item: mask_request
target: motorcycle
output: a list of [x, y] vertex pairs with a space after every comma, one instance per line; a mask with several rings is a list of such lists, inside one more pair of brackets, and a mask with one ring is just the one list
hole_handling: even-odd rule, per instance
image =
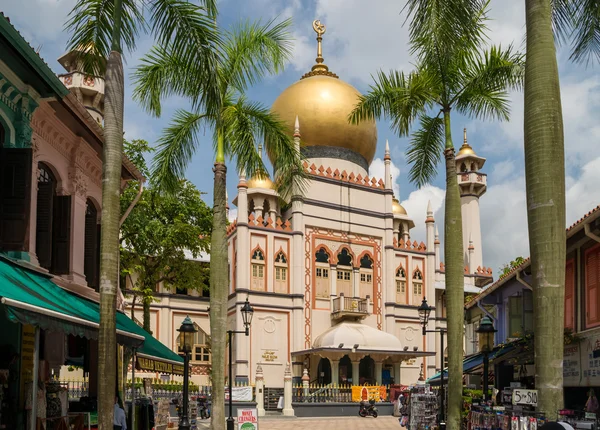
[[208, 401], [206, 396], [199, 396], [197, 399], [199, 412], [201, 420], [202, 419], [209, 419], [210, 417], [210, 410], [208, 406]]
[[367, 402], [363, 401], [360, 402], [359, 415], [359, 416], [363, 417], [372, 416], [377, 419], [378, 414], [377, 409], [375, 406], [375, 400], [372, 399]]

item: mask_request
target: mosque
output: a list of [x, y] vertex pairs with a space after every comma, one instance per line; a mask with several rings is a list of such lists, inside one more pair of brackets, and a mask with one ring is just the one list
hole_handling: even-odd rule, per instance
[[[435, 374], [447, 352], [439, 350], [439, 334], [422, 335], [417, 309], [425, 297], [433, 308], [428, 330], [445, 327], [444, 265], [440, 260], [440, 241], [431, 206], [422, 214], [408, 214], [392, 191], [390, 151], [386, 142], [384, 178], [369, 177], [369, 168], [377, 149], [377, 129], [374, 120], [351, 126], [347, 118], [361, 95], [355, 88], [341, 79], [325, 65], [321, 47], [325, 28], [318, 20], [313, 23], [318, 43], [316, 64], [296, 82], [282, 92], [271, 108], [287, 124], [295, 142], [307, 157], [304, 166], [309, 178], [305, 192], [287, 202], [281, 201], [269, 179], [239, 177], [238, 193], [233, 202], [237, 207], [237, 218], [228, 229], [230, 273], [230, 329], [243, 330], [241, 307], [247, 297], [255, 309], [250, 336], [237, 335], [232, 343], [235, 380], [253, 382], [257, 366], [263, 367], [266, 387], [282, 387], [286, 363], [290, 362], [296, 379], [307, 369], [311, 380], [320, 383], [411, 383]], [[456, 155], [458, 180], [461, 191], [464, 243], [464, 273], [465, 293], [477, 293], [492, 280], [492, 270], [483, 266], [479, 200], [486, 190], [486, 174], [481, 171], [485, 161], [467, 143], [465, 130], [464, 143]], [[422, 217], [426, 224], [426, 237], [411, 237], [415, 217]]]

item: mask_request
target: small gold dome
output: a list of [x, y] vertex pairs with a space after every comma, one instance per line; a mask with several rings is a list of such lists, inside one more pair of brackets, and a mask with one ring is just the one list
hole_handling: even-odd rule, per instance
[[275, 187], [272, 181], [267, 177], [259, 177], [255, 175], [254, 177], [247, 181], [247, 187], [250, 188], [275, 189]]
[[465, 144], [462, 145], [457, 155], [457, 156], [476, 155], [474, 151], [471, 146], [465, 143]]
[[293, 134], [295, 119], [298, 116], [300, 126], [301, 142], [303, 146], [324, 146], [345, 148], [362, 155], [369, 165], [372, 161], [375, 154], [377, 142], [377, 132], [375, 120], [363, 121], [358, 125], [353, 125], [348, 122], [348, 116], [357, 104], [360, 94], [354, 87], [336, 77], [325, 75], [313, 75], [296, 82], [281, 93], [272, 106], [272, 112], [278, 115]]
[[403, 215], [407, 215], [407, 211], [405, 209], [399, 202], [399, 200], [394, 197], [393, 200], [392, 209], [394, 214]]

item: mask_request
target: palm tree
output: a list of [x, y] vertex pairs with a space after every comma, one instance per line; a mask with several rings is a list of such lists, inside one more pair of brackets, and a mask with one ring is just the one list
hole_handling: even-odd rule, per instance
[[[105, 75], [105, 104], [102, 191], [102, 203], [100, 273], [100, 323], [98, 369], [99, 376], [98, 411], [99, 428], [103, 430], [112, 429], [114, 396], [116, 391], [116, 369], [115, 365], [116, 343], [116, 298], [119, 270], [118, 261], [119, 255], [120, 181], [122, 158], [123, 132], [124, 82], [122, 51], [123, 45], [131, 51], [135, 48], [135, 42], [140, 30], [149, 30], [160, 43], [170, 43], [173, 50], [184, 56], [193, 57], [200, 64], [210, 63], [214, 57], [214, 46], [219, 40], [215, 30], [216, 0], [201, 0], [198, 6], [183, 0], [78, 0], [70, 14], [67, 28], [72, 32], [68, 46], [80, 54], [78, 59], [88, 73], [95, 75]], [[144, 10], [149, 18], [145, 20]]]
[[539, 391], [538, 409], [552, 420], [557, 419], [557, 411], [563, 408], [563, 339], [555, 334], [564, 332], [564, 293], [566, 246], [566, 232], [564, 140], [560, 86], [554, 39], [571, 41], [572, 45], [571, 59], [577, 62], [587, 62], [600, 59], [600, 2], [596, 0], [577, 1], [571, 0], [526, 0], [526, 43], [527, 61], [525, 69], [524, 98], [524, 143], [528, 225], [535, 312], [534, 319], [536, 370], [536, 387]]
[[455, 110], [462, 114], [477, 118], [507, 120], [509, 116], [508, 90], [519, 87], [522, 77], [523, 57], [511, 48], [491, 47], [484, 51], [485, 23], [488, 1], [450, 0], [410, 0], [406, 6], [409, 12], [411, 49], [417, 60], [416, 69], [407, 74], [398, 71], [378, 72], [368, 93], [362, 97], [350, 116], [350, 121], [356, 124], [369, 118], [390, 118], [393, 130], [401, 136], [409, 135], [413, 123], [418, 119], [418, 129], [412, 135], [407, 152], [407, 159], [412, 166], [408, 178], [420, 187], [435, 178], [439, 162], [444, 155], [446, 165], [445, 234], [444, 251], [446, 262], [446, 282], [449, 373], [448, 398], [448, 429], [460, 430], [462, 401], [463, 323], [464, 302], [462, 225], [459, 187], [457, 181], [454, 147], [451, 134], [451, 112]]
[[231, 31], [225, 31], [218, 60], [208, 72], [217, 81], [216, 90], [213, 94], [202, 94], [202, 81], [208, 75], [199, 65], [172, 50], [169, 45], [155, 47], [135, 73], [136, 85], [135, 97], [153, 114], [160, 115], [160, 101], [165, 96], [176, 94], [190, 99], [193, 103], [191, 111], [181, 110], [177, 111], [170, 126], [165, 129], [159, 141], [152, 174], [155, 183], [170, 191], [184, 173], [195, 150], [200, 147], [205, 125], [212, 129], [215, 154], [213, 220], [211, 242], [210, 283], [210, 317], [212, 348], [212, 397], [214, 406], [211, 424], [213, 429], [222, 429], [224, 425], [224, 380], [228, 294], [229, 290], [226, 227], [226, 157], [235, 158], [238, 171], [249, 175], [267, 176], [267, 171], [256, 148], [259, 142], [265, 141], [267, 152], [277, 155], [276, 184], [285, 196], [303, 175], [299, 151], [295, 147], [283, 123], [271, 115], [267, 107], [248, 100], [244, 94], [248, 87], [268, 73], [276, 73], [283, 68], [290, 55], [289, 20], [278, 23], [271, 21], [265, 24], [245, 22]]

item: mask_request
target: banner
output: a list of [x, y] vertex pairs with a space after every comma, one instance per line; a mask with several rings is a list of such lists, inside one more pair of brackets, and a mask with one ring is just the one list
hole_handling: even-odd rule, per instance
[[600, 385], [600, 334], [596, 333], [583, 337], [579, 343], [564, 346], [563, 367], [563, 378], [565, 387], [591, 387]]
[[238, 430], [258, 430], [258, 418], [257, 409], [238, 409], [237, 413], [238, 415]]
[[[251, 386], [243, 386], [239, 387], [232, 387], [233, 396], [232, 399], [233, 401], [244, 402], [251, 402], [253, 399], [253, 390]], [[228, 401], [229, 399], [229, 391], [228, 387], [225, 387], [225, 400]]]
[[136, 359], [136, 369], [144, 371], [155, 372], [159, 373], [172, 374], [183, 375], [184, 371], [184, 366], [180, 364], [174, 364], [137, 356]]
[[377, 402], [381, 401], [386, 400], [386, 386], [352, 386], [352, 401], [354, 402], [367, 401], [373, 399]]

